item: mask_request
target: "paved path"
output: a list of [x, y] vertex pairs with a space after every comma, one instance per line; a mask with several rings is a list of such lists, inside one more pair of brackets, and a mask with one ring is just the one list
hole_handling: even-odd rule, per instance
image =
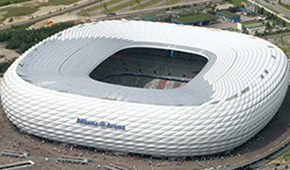
[[[263, 7], [266, 11], [271, 13], [275, 15], [281, 19], [287, 22], [288, 23], [290, 23], [290, 20], [283, 16], [286, 16], [290, 18], [290, 14], [289, 10], [288, 10], [277, 5], [272, 5], [267, 3], [262, 0], [256, 0], [258, 1], [250, 0], [249, 1], [257, 5], [262, 8]], [[278, 13], [274, 11], [279, 11], [279, 13]]]
[[279, 5], [274, 3], [275, 4], [267, 3], [266, 1], [262, 0], [256, 0], [256, 2], [268, 8], [273, 10], [273, 11], [277, 12], [281, 15], [285, 17], [290, 18], [290, 11], [287, 9]]
[[[81, 9], [88, 6], [92, 5], [100, 1], [101, 0], [93, 0], [91, 1], [85, 2], [75, 6], [69, 7], [63, 10], [40, 16], [32, 19], [15, 22], [7, 24], [3, 26], [0, 26], [0, 31], [3, 30], [10, 28], [12, 25], [17, 26], [28, 24], [30, 24], [46, 19], [59, 15], [65, 14], [65, 13]], [[122, 12], [118, 13], [118, 16], [120, 16], [124, 17], [129, 15], [155, 11], [178, 6], [195, 4], [209, 2], [217, 2], [221, 0], [197, 0], [191, 2], [181, 3], [169, 6], [156, 7], [152, 8], [139, 10], [133, 11]], [[100, 19], [104, 19], [108, 18], [105, 14], [104, 15], [100, 15], [95, 17], [85, 17], [88, 18], [97, 20]]]
[[75, 6], [67, 7], [67, 8], [60, 11], [52, 12], [54, 13], [42, 15], [38, 17], [32, 19], [19, 21], [10, 23], [3, 26], [0, 26], [0, 31], [3, 30], [10, 28], [12, 26], [18, 26], [27, 24], [31, 24], [42, 20], [50, 18], [55, 16], [64, 14], [71, 11], [80, 9], [93, 4], [98, 2], [101, 0], [93, 0], [85, 2], [79, 4]]
[[[161, 10], [169, 8], [171, 8], [179, 6], [190, 5], [203, 3], [212, 2], [221, 2], [221, 0], [196, 0], [194, 1], [181, 3], [168, 6], [154, 7], [146, 9], [132, 11], [118, 12], [117, 11], [117, 16], [114, 18], [120, 18], [128, 16], [135, 14], [139, 14], [152, 12]], [[105, 14], [104, 15], [100, 15], [95, 17], [85, 17], [88, 18], [95, 20], [93, 21], [97, 20], [104, 19], [108, 18]]]

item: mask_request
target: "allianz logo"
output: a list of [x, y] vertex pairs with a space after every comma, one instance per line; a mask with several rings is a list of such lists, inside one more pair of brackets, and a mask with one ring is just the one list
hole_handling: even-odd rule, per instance
[[101, 122], [95, 121], [88, 121], [87, 119], [77, 118], [76, 123], [81, 124], [94, 126], [99, 127], [105, 129], [110, 128], [108, 129], [122, 130], [126, 130], [125, 126], [121, 125], [113, 124], [108, 122], [100, 121]]

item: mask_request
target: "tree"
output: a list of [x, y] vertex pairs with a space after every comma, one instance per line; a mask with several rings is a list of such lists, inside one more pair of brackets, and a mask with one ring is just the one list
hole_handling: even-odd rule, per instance
[[245, 28], [244, 27], [242, 33], [249, 34], [248, 30]]
[[281, 26], [286, 27], [286, 23], [283, 19], [282, 24], [283, 25]]
[[21, 53], [25, 52], [28, 48], [28, 45], [26, 43], [22, 42], [19, 49], [21, 52]]
[[11, 49], [19, 49], [20, 53], [25, 51], [32, 46], [42, 40], [58, 32], [70, 27], [74, 25], [73, 23], [63, 23], [61, 24], [53, 25], [52, 27], [48, 28], [49, 27], [45, 27], [38, 29], [32, 30], [28, 30], [27, 31], [25, 27], [17, 27], [13, 26], [12, 29], [0, 32], [0, 42], [7, 42], [6, 48]]
[[269, 22], [266, 23], [266, 28], [269, 29], [271, 28], [271, 26]]
[[232, 7], [228, 8], [229, 11], [235, 13], [240, 11], [240, 8], [237, 6]]
[[105, 10], [108, 10], [106, 3], [104, 1], [103, 6]]
[[16, 59], [10, 59], [12, 60], [5, 61], [0, 63], [0, 73], [3, 74], [14, 61]]
[[260, 14], [264, 14], [264, 8], [262, 7], [261, 9], [260, 7], [258, 11]]

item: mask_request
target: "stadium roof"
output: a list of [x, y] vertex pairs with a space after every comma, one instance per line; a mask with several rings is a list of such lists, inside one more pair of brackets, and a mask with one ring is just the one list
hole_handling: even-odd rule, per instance
[[[271, 73], [266, 78], [271, 81], [273, 73], [271, 63], [273, 59], [271, 53], [272, 49], [277, 50], [275, 46], [263, 40], [247, 35], [220, 30], [163, 23], [128, 21], [107, 21], [105, 22], [93, 23], [77, 26], [57, 34], [43, 41], [22, 55], [17, 68], [17, 73], [25, 80], [37, 86], [47, 89], [110, 100], [161, 105], [173, 105], [177, 106], [188, 105], [198, 105], [210, 101], [214, 102], [233, 99], [245, 91], [253, 90], [255, 84], [260, 83], [262, 74]], [[93, 80], [88, 76], [90, 72], [104, 60], [119, 50], [132, 47], [145, 47], [177, 50], [197, 54], [203, 56], [208, 59], [208, 62], [198, 75], [192, 80], [182, 87], [175, 89], [160, 90], [135, 88], [110, 84]]]
[[[289, 68], [287, 58], [281, 49], [267, 41], [249, 35], [212, 29], [164, 23], [129, 21], [107, 21], [80, 25], [61, 32], [39, 43], [27, 51], [11, 65], [4, 75], [1, 96], [1, 102], [9, 120], [22, 131], [49, 139], [80, 145], [94, 147], [104, 150], [111, 150], [120, 152], [162, 156], [192, 156], [213, 154], [230, 150], [244, 143], [264, 128], [277, 112], [282, 103], [288, 88], [289, 76]], [[132, 47], [138, 47], [170, 49], [201, 55], [207, 58], [208, 62], [198, 75], [188, 83], [179, 88], [163, 90], [135, 88], [105, 83], [91, 79], [88, 74], [106, 59], [120, 50]]]

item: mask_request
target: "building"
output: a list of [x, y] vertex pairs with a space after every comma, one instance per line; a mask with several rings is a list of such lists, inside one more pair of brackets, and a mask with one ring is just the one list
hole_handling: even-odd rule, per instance
[[230, 20], [234, 22], [236, 22], [240, 21], [240, 15], [238, 15], [234, 13], [227, 11], [218, 11], [220, 12], [216, 12], [217, 16], [219, 16]]
[[237, 23], [237, 27], [239, 30], [243, 30], [246, 29], [250, 34], [254, 35], [256, 33], [262, 33], [264, 32], [266, 28], [261, 22], [255, 20], [251, 20], [249, 21], [248, 21]]
[[258, 6], [255, 4], [249, 1], [247, 1], [245, 7], [244, 8], [244, 12], [246, 15], [250, 15], [254, 16], [258, 14]]
[[194, 14], [196, 15], [182, 16], [176, 17], [171, 19], [172, 21], [173, 22], [178, 24], [187, 25], [205, 25], [215, 22], [217, 19], [217, 17], [213, 15], [209, 14]]
[[249, 21], [241, 22], [237, 24], [237, 28], [240, 30], [242, 30], [246, 28], [258, 28], [263, 26], [264, 25], [260, 22], [255, 20], [251, 20]]
[[157, 20], [155, 16], [147, 15], [149, 16], [143, 16], [140, 18], [144, 21], [156, 21]]
[[179, 157], [214, 154], [230, 150], [243, 144], [255, 135], [268, 124], [280, 107], [287, 91], [289, 78], [289, 70], [287, 57], [278, 47], [271, 43], [253, 36], [227, 31], [173, 24], [123, 20], [121, 21], [104, 21], [79, 25], [58, 33], [37, 44], [20, 56], [10, 67], [4, 75], [1, 96], [4, 111], [11, 122], [24, 132], [49, 139], [79, 145], [94, 147], [101, 150], [110, 150], [125, 153], [136, 153], [157, 156]]

